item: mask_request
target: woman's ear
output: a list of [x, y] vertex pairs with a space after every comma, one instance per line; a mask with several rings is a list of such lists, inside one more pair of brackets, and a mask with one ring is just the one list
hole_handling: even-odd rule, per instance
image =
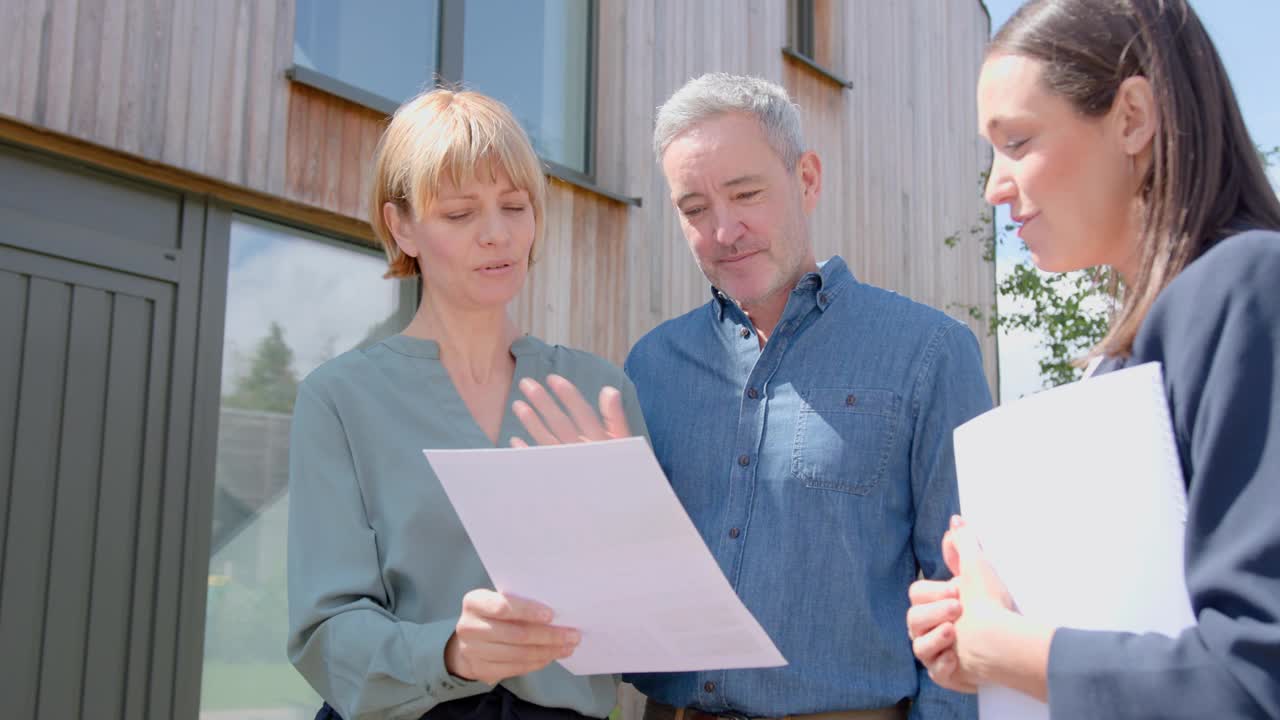
[[1151, 144], [1156, 133], [1158, 121], [1158, 110], [1151, 85], [1146, 77], [1134, 76], [1126, 79], [1121, 83], [1117, 91], [1112, 110], [1116, 117], [1120, 143], [1125, 153], [1133, 157], [1143, 156]]
[[412, 220], [405, 218], [399, 206], [393, 202], [387, 201], [382, 208], [383, 220], [401, 252], [406, 256], [416, 258], [419, 253], [418, 249], [410, 239], [410, 227]]

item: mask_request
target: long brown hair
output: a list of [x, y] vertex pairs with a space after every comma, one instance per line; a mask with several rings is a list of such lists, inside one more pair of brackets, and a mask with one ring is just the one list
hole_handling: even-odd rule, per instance
[[1022, 5], [992, 39], [987, 55], [1010, 54], [1033, 58], [1044, 63], [1042, 80], [1049, 91], [1068, 99], [1081, 114], [1097, 118], [1110, 110], [1120, 84], [1129, 77], [1142, 76], [1151, 84], [1157, 108], [1157, 130], [1152, 142], [1152, 162], [1141, 185], [1143, 219], [1139, 244], [1142, 262], [1122, 290], [1114, 280], [1110, 290], [1121, 301], [1108, 333], [1091, 354], [1128, 355], [1140, 326], [1159, 293], [1191, 262], [1220, 240], [1246, 227], [1280, 229], [1280, 201], [1268, 182], [1262, 162], [1243, 121], [1233, 89], [1213, 43], [1186, 0], [1032, 0]]

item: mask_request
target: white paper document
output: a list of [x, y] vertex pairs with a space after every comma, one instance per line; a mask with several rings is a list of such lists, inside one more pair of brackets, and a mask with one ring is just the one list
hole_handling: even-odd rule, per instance
[[[961, 512], [979, 537], [986, 554], [1024, 615], [1059, 626], [1084, 629], [1159, 633], [1174, 637], [1194, 622], [1183, 571], [1186, 495], [1159, 363], [1147, 363], [1039, 393], [995, 409], [957, 428], [954, 435]], [[1032, 720], [1049, 717], [1047, 705], [1005, 688], [985, 687], [979, 691], [979, 712], [983, 720]]]
[[580, 629], [583, 639], [573, 655], [559, 662], [574, 674], [683, 671], [779, 666], [787, 663], [765, 632], [738, 598], [675, 495], [644, 438], [637, 437], [603, 442], [520, 449], [424, 450], [498, 590], [539, 601], [556, 611], [555, 624]]

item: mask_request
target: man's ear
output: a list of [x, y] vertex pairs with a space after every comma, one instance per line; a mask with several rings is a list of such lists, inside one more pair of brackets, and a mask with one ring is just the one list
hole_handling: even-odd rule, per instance
[[801, 184], [803, 195], [805, 212], [808, 213], [814, 210], [821, 193], [822, 185], [822, 166], [818, 155], [812, 151], [806, 151], [799, 158], [796, 171]]

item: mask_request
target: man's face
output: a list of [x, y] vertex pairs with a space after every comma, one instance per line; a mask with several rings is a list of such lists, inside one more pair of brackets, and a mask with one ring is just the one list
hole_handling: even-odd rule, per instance
[[762, 127], [753, 116], [743, 113], [728, 113], [699, 122], [669, 144], [662, 157], [662, 165], [685, 236], [698, 265], [709, 281], [747, 309], [781, 293], [788, 293], [801, 276], [816, 266], [808, 234], [807, 217], [816, 205], [820, 187], [820, 163], [814, 153], [804, 153], [792, 172], [768, 143]]

